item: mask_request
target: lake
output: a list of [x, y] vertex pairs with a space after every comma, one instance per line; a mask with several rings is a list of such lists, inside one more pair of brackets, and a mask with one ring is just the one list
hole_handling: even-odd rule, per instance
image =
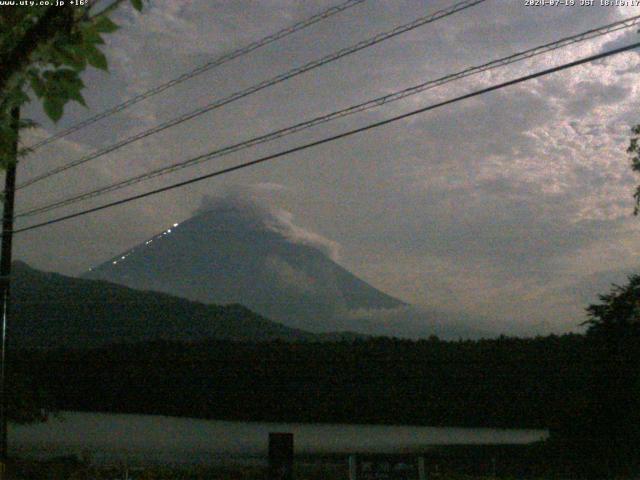
[[405, 453], [421, 451], [432, 445], [463, 444], [520, 444], [534, 442], [548, 437], [548, 432], [543, 430], [523, 430], [364, 425], [276, 423], [221, 421], [159, 416], [69, 412], [62, 412], [59, 419], [53, 418], [44, 424], [21, 426], [9, 425], [9, 454], [35, 458], [42, 458], [65, 455], [80, 455], [85, 451], [89, 453], [93, 462], [100, 464], [127, 462], [131, 465], [186, 464], [211, 465], [233, 463], [265, 463], [267, 454], [268, 432], [293, 432], [296, 454], [313, 455], [356, 452], [365, 453]]

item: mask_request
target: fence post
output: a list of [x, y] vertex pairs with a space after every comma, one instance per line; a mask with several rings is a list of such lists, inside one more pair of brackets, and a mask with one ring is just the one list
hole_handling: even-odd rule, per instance
[[349, 458], [349, 480], [357, 480], [357, 459], [356, 455], [350, 455]]
[[269, 462], [269, 480], [293, 480], [293, 460], [294, 446], [292, 433], [269, 433], [269, 446], [268, 450]]
[[418, 457], [418, 468], [419, 480], [426, 480], [426, 475], [425, 460], [423, 456], [419, 456], [421, 457]]

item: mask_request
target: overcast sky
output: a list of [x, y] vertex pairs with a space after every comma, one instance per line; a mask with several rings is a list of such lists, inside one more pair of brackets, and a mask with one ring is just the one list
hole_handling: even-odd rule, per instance
[[[634, 185], [640, 180], [632, 174], [626, 149], [631, 125], [640, 122], [639, 98], [640, 62], [637, 52], [624, 54], [435, 110], [397, 123], [258, 166], [102, 212], [22, 234], [15, 238], [15, 256], [41, 269], [76, 275], [192, 215], [205, 196], [244, 196], [287, 214], [294, 225], [326, 240], [342, 265], [383, 291], [416, 305], [486, 316], [511, 326], [511, 334], [561, 332], [575, 329], [584, 318], [584, 308], [613, 281], [624, 282], [627, 274], [640, 269], [640, 219], [632, 217]], [[640, 7], [527, 7], [524, 0], [491, 0], [302, 75], [19, 192], [18, 210], [87, 190], [318, 115], [639, 13]], [[90, 70], [85, 76], [89, 109], [73, 105], [58, 126], [49, 124], [36, 105], [26, 113], [43, 125], [25, 138], [37, 140], [227, 52], [327, 8], [339, 0], [156, 0], [140, 15], [127, 6], [116, 15], [123, 28], [109, 37], [106, 48], [111, 74]], [[454, 0], [368, 0], [363, 4], [187, 82], [38, 151], [21, 164], [18, 176], [22, 180], [314, 59], [454, 3]], [[85, 208], [271, 153], [534, 71], [638, 40], [637, 27], [458, 82], [358, 115], [169, 175], [81, 204]], [[19, 227], [55, 216], [54, 212], [17, 223]], [[78, 205], [55, 213], [76, 212]]]

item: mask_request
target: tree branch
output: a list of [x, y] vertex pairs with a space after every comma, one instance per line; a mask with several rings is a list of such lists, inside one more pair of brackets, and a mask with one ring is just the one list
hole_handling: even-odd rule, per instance
[[33, 26], [29, 29], [15, 47], [10, 52], [0, 55], [0, 65], [2, 65], [0, 72], [0, 96], [4, 93], [11, 77], [22, 70], [28, 65], [30, 57], [37, 48], [42, 44], [50, 40], [55, 34], [68, 27], [69, 15], [72, 15], [72, 9], [50, 6], [47, 10]]

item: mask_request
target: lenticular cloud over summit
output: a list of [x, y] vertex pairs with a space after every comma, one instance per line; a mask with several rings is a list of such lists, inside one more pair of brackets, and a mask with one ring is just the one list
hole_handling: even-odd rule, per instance
[[270, 230], [279, 234], [293, 243], [309, 246], [320, 250], [333, 260], [337, 260], [339, 256], [339, 244], [336, 242], [295, 224], [293, 214], [283, 209], [265, 205], [259, 204], [257, 200], [249, 195], [245, 195], [238, 193], [230, 193], [224, 196], [204, 196], [199, 207], [195, 210], [194, 215], [211, 214], [222, 217], [223, 224], [230, 228], [259, 229]]

